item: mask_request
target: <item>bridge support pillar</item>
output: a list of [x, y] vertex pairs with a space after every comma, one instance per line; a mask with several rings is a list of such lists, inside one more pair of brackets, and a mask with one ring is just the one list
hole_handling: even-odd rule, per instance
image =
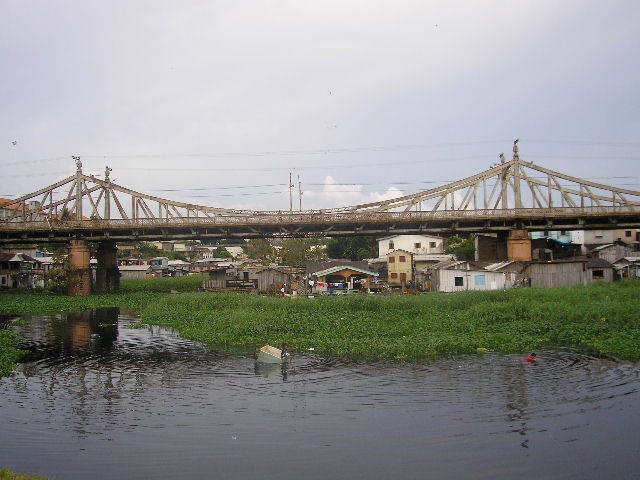
[[508, 260], [517, 261], [532, 261], [531, 241], [529, 234], [526, 230], [510, 230], [507, 243]]
[[103, 241], [98, 243], [97, 256], [97, 266], [96, 273], [95, 292], [99, 293], [118, 292], [120, 285], [120, 273], [117, 264], [117, 248], [115, 242], [111, 241]]
[[78, 296], [86, 296], [90, 294], [91, 286], [90, 253], [86, 241], [82, 240], [71, 240], [70, 242], [68, 279], [69, 283], [68, 291], [69, 295]]

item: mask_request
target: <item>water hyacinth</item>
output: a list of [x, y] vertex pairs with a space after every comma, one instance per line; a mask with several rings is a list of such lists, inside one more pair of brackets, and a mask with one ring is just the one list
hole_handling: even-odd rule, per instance
[[[230, 350], [244, 349], [248, 351], [267, 343], [278, 346], [286, 343], [295, 351], [313, 351], [318, 354], [396, 360], [410, 360], [428, 357], [490, 351], [505, 352], [521, 352], [548, 347], [570, 347], [593, 353], [633, 359], [640, 359], [640, 282], [595, 283], [587, 287], [567, 287], [552, 289], [519, 289], [491, 292], [434, 293], [412, 296], [349, 295], [336, 297], [296, 298], [265, 297], [245, 294], [196, 292], [198, 282], [188, 277], [175, 279], [141, 280], [133, 283], [123, 282], [123, 292], [79, 297], [26, 294], [0, 295], [0, 312], [19, 314], [77, 312], [100, 306], [117, 306], [131, 309], [141, 317], [140, 324], [170, 326], [185, 337]], [[176, 295], [164, 293], [175, 289], [183, 293]]]

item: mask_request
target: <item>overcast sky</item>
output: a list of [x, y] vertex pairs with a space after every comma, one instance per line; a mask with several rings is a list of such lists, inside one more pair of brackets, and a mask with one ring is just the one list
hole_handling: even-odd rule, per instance
[[2, 65], [0, 87], [0, 196], [11, 197], [33, 191], [75, 171], [70, 155], [81, 154], [86, 172], [100, 175], [109, 164], [116, 182], [137, 190], [205, 205], [260, 209], [288, 209], [288, 171], [301, 178], [304, 208], [319, 208], [371, 201], [423, 190], [488, 168], [502, 151], [510, 156], [512, 139], [521, 138], [521, 157], [570, 174], [640, 191], [640, 2], [632, 1], [360, 1], [113, 1], [55, 1], [1, 0], [0, 45]]

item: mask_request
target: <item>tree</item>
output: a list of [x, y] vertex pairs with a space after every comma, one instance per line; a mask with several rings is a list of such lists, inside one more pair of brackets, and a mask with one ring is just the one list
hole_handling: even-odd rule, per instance
[[276, 251], [269, 241], [262, 239], [252, 239], [247, 241], [246, 248], [247, 254], [249, 258], [256, 259], [261, 261], [265, 263], [271, 263], [275, 261], [276, 255]]
[[212, 253], [215, 258], [231, 258], [233, 257], [231, 253], [225, 248], [221, 246], [220, 246], [215, 249]]
[[374, 237], [358, 236], [353, 237], [331, 238], [327, 244], [327, 255], [331, 258], [346, 258], [354, 261], [377, 257], [377, 241]]
[[475, 246], [473, 238], [462, 238], [458, 236], [448, 238], [446, 246], [445, 253], [454, 255], [458, 260], [473, 260], [475, 256]]
[[318, 239], [308, 239], [287, 239], [283, 241], [280, 253], [282, 264], [300, 267], [304, 267], [308, 261], [320, 261], [326, 258], [326, 254], [324, 251], [324, 246], [322, 240]]

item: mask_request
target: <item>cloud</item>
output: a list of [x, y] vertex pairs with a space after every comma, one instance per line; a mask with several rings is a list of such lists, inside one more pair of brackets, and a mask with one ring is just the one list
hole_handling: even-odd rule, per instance
[[303, 193], [304, 209], [314, 209], [340, 207], [382, 201], [402, 196], [403, 192], [395, 187], [391, 186], [381, 193], [377, 191], [370, 192], [366, 192], [363, 185], [359, 184], [346, 184], [338, 183], [333, 177], [329, 175], [325, 177], [323, 187], [318, 191], [309, 191]]

